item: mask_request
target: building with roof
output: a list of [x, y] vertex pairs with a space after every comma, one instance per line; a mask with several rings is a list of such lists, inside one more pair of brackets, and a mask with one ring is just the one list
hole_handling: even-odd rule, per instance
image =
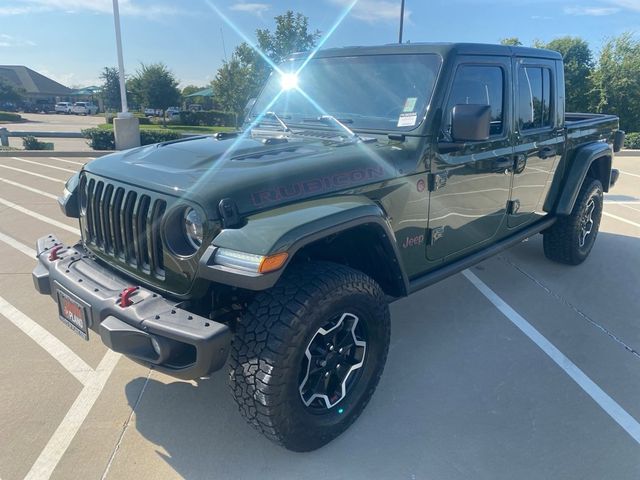
[[59, 101], [73, 101], [72, 95], [73, 91], [69, 88], [25, 66], [15, 65], [0, 65], [0, 78], [24, 92], [24, 103], [36, 106], [41, 105], [52, 105]]

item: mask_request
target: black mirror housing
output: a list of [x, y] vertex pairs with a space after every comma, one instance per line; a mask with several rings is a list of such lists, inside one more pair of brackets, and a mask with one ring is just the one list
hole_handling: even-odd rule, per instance
[[490, 136], [491, 116], [491, 108], [489, 105], [467, 104], [458, 104], [453, 107], [452, 114], [452, 129], [451, 133], [452, 137], [455, 142], [480, 141], [484, 141], [488, 140]]

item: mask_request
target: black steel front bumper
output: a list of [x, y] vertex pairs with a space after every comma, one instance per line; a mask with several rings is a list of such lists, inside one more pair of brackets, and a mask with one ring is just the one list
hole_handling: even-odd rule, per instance
[[57, 290], [71, 294], [86, 307], [88, 327], [99, 334], [103, 342], [114, 351], [122, 353], [136, 361], [173, 376], [184, 379], [196, 379], [223, 367], [228, 355], [231, 337], [231, 332], [228, 326], [179, 308], [177, 304], [149, 290], [139, 287], [131, 297], [131, 306], [121, 307], [121, 295], [124, 289], [135, 285], [100, 265], [89, 256], [81, 244], [70, 247], [64, 246], [51, 256], [52, 247], [63, 245], [52, 235], [37, 240], [37, 255], [38, 263], [32, 274], [35, 287], [41, 294], [48, 294], [57, 301]]

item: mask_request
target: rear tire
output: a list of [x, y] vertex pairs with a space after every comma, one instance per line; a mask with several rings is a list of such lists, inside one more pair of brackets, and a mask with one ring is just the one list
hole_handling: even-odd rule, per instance
[[302, 452], [317, 449], [334, 439], [348, 428], [362, 412], [374, 392], [385, 365], [390, 336], [390, 322], [389, 309], [383, 292], [377, 283], [363, 273], [338, 264], [314, 262], [291, 267], [273, 288], [258, 295], [238, 325], [231, 349], [229, 380], [231, 390], [241, 413], [246, 421], [271, 440], [291, 450]]
[[557, 262], [572, 265], [577, 265], [583, 262], [588, 256], [595, 242], [599, 229], [603, 207], [603, 186], [599, 180], [588, 177], [584, 181], [570, 216], [559, 217], [552, 227], [543, 233], [544, 240], [543, 244], [546, 257]]

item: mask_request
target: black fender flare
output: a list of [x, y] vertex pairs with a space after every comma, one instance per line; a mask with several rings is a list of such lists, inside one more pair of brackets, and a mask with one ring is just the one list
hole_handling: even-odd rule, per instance
[[605, 143], [592, 143], [579, 148], [576, 153], [568, 171], [566, 173], [566, 179], [556, 206], [554, 210], [556, 215], [566, 216], [571, 214], [573, 208], [580, 190], [589, 170], [594, 162], [604, 158], [608, 159], [600, 169], [600, 174], [603, 180], [603, 188], [606, 193], [609, 189], [611, 178], [611, 168], [613, 153], [611, 146]]
[[[307, 201], [279, 208], [247, 218], [247, 223], [240, 229], [223, 229], [202, 257], [199, 265], [198, 276], [211, 281], [251, 290], [263, 290], [273, 287], [298, 251], [306, 246], [323, 239], [358, 227], [371, 226], [379, 236], [379, 240], [387, 259], [389, 268], [398, 287], [399, 296], [407, 296], [409, 289], [409, 280], [402, 266], [400, 254], [394, 232], [385, 213], [379, 205], [365, 197], [334, 197]], [[281, 269], [271, 273], [264, 274], [244, 272], [215, 264], [214, 257], [218, 248], [227, 248], [265, 256], [285, 252], [289, 254], [286, 264]]]

